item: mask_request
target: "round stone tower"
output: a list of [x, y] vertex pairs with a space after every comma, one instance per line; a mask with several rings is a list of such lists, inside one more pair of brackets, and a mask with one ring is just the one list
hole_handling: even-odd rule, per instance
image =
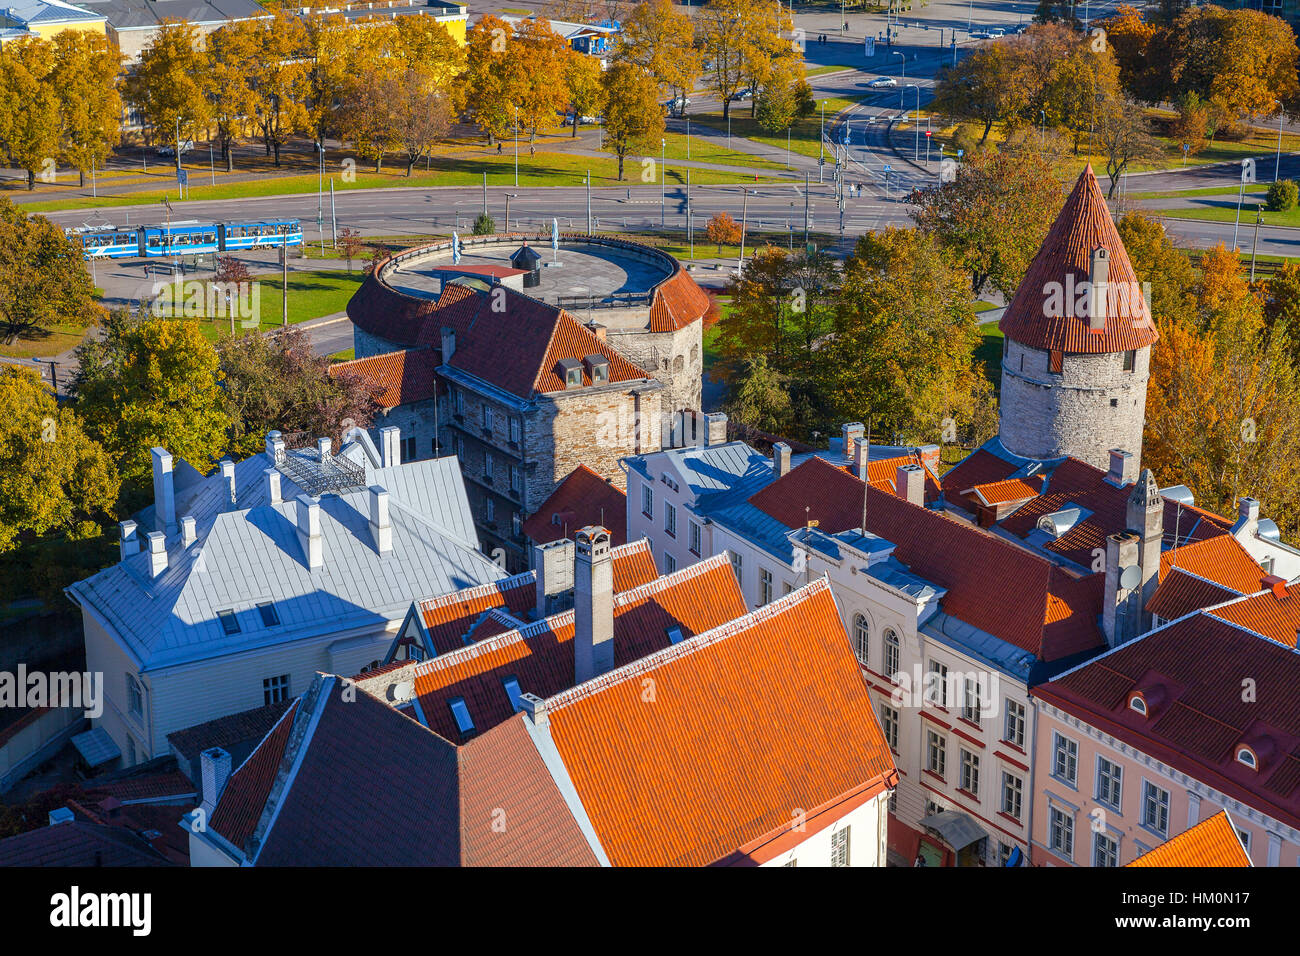
[[1106, 471], [1111, 448], [1129, 452], [1139, 466], [1151, 348], [1158, 338], [1146, 300], [1090, 165], [1080, 176], [998, 325], [1005, 337], [1001, 387], [1000, 443], [1011, 454], [1039, 460], [1073, 456]]

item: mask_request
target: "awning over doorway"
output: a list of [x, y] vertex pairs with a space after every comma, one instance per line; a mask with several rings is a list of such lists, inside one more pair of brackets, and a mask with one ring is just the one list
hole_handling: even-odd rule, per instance
[[925, 817], [919, 824], [924, 828], [934, 831], [955, 851], [960, 851], [969, 845], [987, 837], [987, 832], [967, 814], [951, 810]]
[[89, 767], [94, 768], [121, 756], [121, 751], [108, 733], [102, 728], [96, 728], [71, 737], [71, 742]]

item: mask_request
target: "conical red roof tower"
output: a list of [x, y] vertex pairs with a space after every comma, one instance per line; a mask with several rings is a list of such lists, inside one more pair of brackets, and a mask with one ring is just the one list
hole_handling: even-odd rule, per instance
[[[998, 325], [1006, 337], [1033, 348], [1074, 353], [1111, 353], [1143, 348], [1159, 339], [1134, 271], [1090, 164], [1086, 167], [1053, 224]], [[1078, 297], [1069, 293], [1084, 289], [1090, 278], [1090, 265], [1093, 251], [1100, 248], [1109, 252], [1108, 290], [1104, 329], [1091, 331], [1087, 309], [1077, 309]]]

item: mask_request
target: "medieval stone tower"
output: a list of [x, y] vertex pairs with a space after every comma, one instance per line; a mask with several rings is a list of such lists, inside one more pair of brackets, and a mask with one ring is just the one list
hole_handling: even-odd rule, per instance
[[1002, 368], [1000, 442], [1007, 451], [1030, 459], [1052, 459], [1070, 455], [1106, 470], [1111, 448], [1129, 452], [1139, 466], [1151, 347], [1158, 338], [1146, 301], [1090, 165], [1080, 176], [999, 324], [1005, 338]]

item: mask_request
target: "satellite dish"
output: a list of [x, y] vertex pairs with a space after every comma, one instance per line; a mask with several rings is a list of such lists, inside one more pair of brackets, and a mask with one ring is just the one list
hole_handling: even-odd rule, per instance
[[410, 680], [404, 681], [400, 681], [391, 686], [390, 691], [393, 701], [402, 702], [408, 700], [413, 696], [414, 682]]
[[1120, 574], [1119, 582], [1121, 587], [1131, 590], [1139, 585], [1141, 581], [1141, 568], [1135, 565], [1122, 568]]

